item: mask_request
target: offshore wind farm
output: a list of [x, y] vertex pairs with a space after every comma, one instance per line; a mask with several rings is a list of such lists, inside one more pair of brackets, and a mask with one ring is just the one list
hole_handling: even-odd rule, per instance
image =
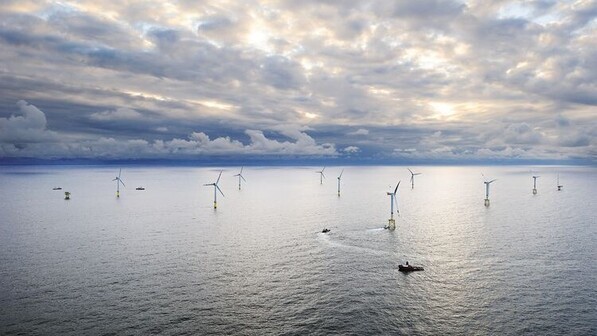
[[[536, 195], [529, 193], [530, 169], [516, 166], [494, 167], [415, 167], [425, 175], [413, 189], [396, 190], [396, 180], [409, 180], [410, 172], [403, 166], [328, 166], [325, 171], [342, 178], [342, 197], [337, 197], [337, 183], [321, 183], [313, 167], [244, 167], [242, 173], [251, 183], [238, 190], [238, 167], [211, 168], [122, 166], [128, 184], [148, 186], [144, 193], [121, 189], [121, 197], [114, 198], [114, 167], [40, 166], [19, 167], [1, 166], [0, 171], [0, 211], [2, 215], [0, 242], [3, 294], [0, 298], [0, 323], [2, 334], [33, 333], [73, 334], [71, 322], [90, 333], [154, 332], [216, 334], [325, 334], [332, 330], [361, 334], [400, 330], [404, 333], [446, 333], [478, 330], [482, 333], [519, 334], [529, 330], [559, 334], [592, 334], [594, 327], [596, 269], [594, 261], [597, 216], [593, 186], [597, 183], [597, 169], [590, 167], [534, 167], [545, 178], [566, 178], [566, 189], [546, 188]], [[500, 182], [492, 185], [490, 208], [479, 204], [487, 195], [480, 172]], [[397, 269], [406, 262], [426, 267], [424, 271], [404, 275]], [[394, 206], [395, 229], [387, 231], [389, 206]], [[71, 200], [64, 202], [55, 184], [73, 193]], [[214, 208], [212, 203], [219, 190], [227, 194]], [[393, 198], [395, 190], [400, 194], [400, 213]]]
[[0, 5], [0, 335], [562, 335], [597, 335], [596, 193], [597, 177], [597, 0], [484, 1], [480, 0], [303, 1], [7, 0]]

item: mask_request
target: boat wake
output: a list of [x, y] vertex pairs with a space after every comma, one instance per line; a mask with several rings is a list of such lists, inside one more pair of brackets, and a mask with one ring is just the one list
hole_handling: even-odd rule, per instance
[[[336, 247], [357, 252], [363, 253], [363, 252], [376, 255], [385, 255], [388, 253], [385, 251], [372, 249], [370, 248], [353, 245], [347, 244], [332, 238], [330, 235], [322, 233], [317, 234], [321, 240], [330, 245]], [[379, 229], [383, 231], [383, 228]]]

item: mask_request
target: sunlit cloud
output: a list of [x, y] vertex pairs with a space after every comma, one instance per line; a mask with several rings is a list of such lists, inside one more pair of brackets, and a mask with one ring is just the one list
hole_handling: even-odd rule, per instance
[[[133, 139], [130, 148], [162, 157], [192, 155], [193, 150], [172, 150], [168, 143], [204, 143], [200, 153], [236, 155], [245, 150], [257, 155], [306, 153], [331, 157], [444, 159], [510, 158], [596, 161], [597, 107], [597, 72], [593, 65], [597, 50], [596, 1], [528, 2], [466, 0], [317, 2], [271, 1], [216, 1], [114, 2], [84, 1], [7, 1], [0, 3], [0, 120], [4, 128], [2, 136], [3, 157], [57, 157], [91, 156], [98, 151], [71, 150], [88, 147], [104, 138], [101, 146]], [[34, 118], [33, 107], [45, 115], [46, 126], [6, 131], [20, 120]], [[41, 143], [37, 150], [25, 149], [23, 140], [54, 143], [44, 151]], [[292, 125], [295, 133], [276, 133], [279, 125]], [[188, 138], [191, 133], [210, 135], [209, 141]], [[228, 153], [221, 148], [237, 148]]]

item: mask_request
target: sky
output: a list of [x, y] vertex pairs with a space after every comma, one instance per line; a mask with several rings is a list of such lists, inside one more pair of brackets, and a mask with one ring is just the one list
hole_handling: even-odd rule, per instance
[[210, 1], [50, 1], [4, 0], [0, 4], [0, 163], [22, 158], [116, 160], [258, 160], [317, 160], [325, 162], [521, 162], [525, 161], [597, 163], [597, 0], [559, 1], [540, 0], [522, 1], [441, 0], [395, 1], [284, 0]]

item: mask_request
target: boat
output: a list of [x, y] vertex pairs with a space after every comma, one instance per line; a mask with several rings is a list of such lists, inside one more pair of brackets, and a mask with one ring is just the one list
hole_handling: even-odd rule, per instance
[[324, 228], [322, 231], [322, 233], [326, 233], [330, 232], [330, 229]]
[[424, 268], [420, 266], [416, 266], [410, 265], [408, 263], [404, 265], [402, 265], [402, 264], [398, 266], [399, 271], [403, 272], [422, 271], [424, 270]]
[[145, 188], [143, 187], [137, 187], [136, 190], [145, 190]]
[[51, 190], [62, 190], [62, 188], [60, 187], [55, 187]]

